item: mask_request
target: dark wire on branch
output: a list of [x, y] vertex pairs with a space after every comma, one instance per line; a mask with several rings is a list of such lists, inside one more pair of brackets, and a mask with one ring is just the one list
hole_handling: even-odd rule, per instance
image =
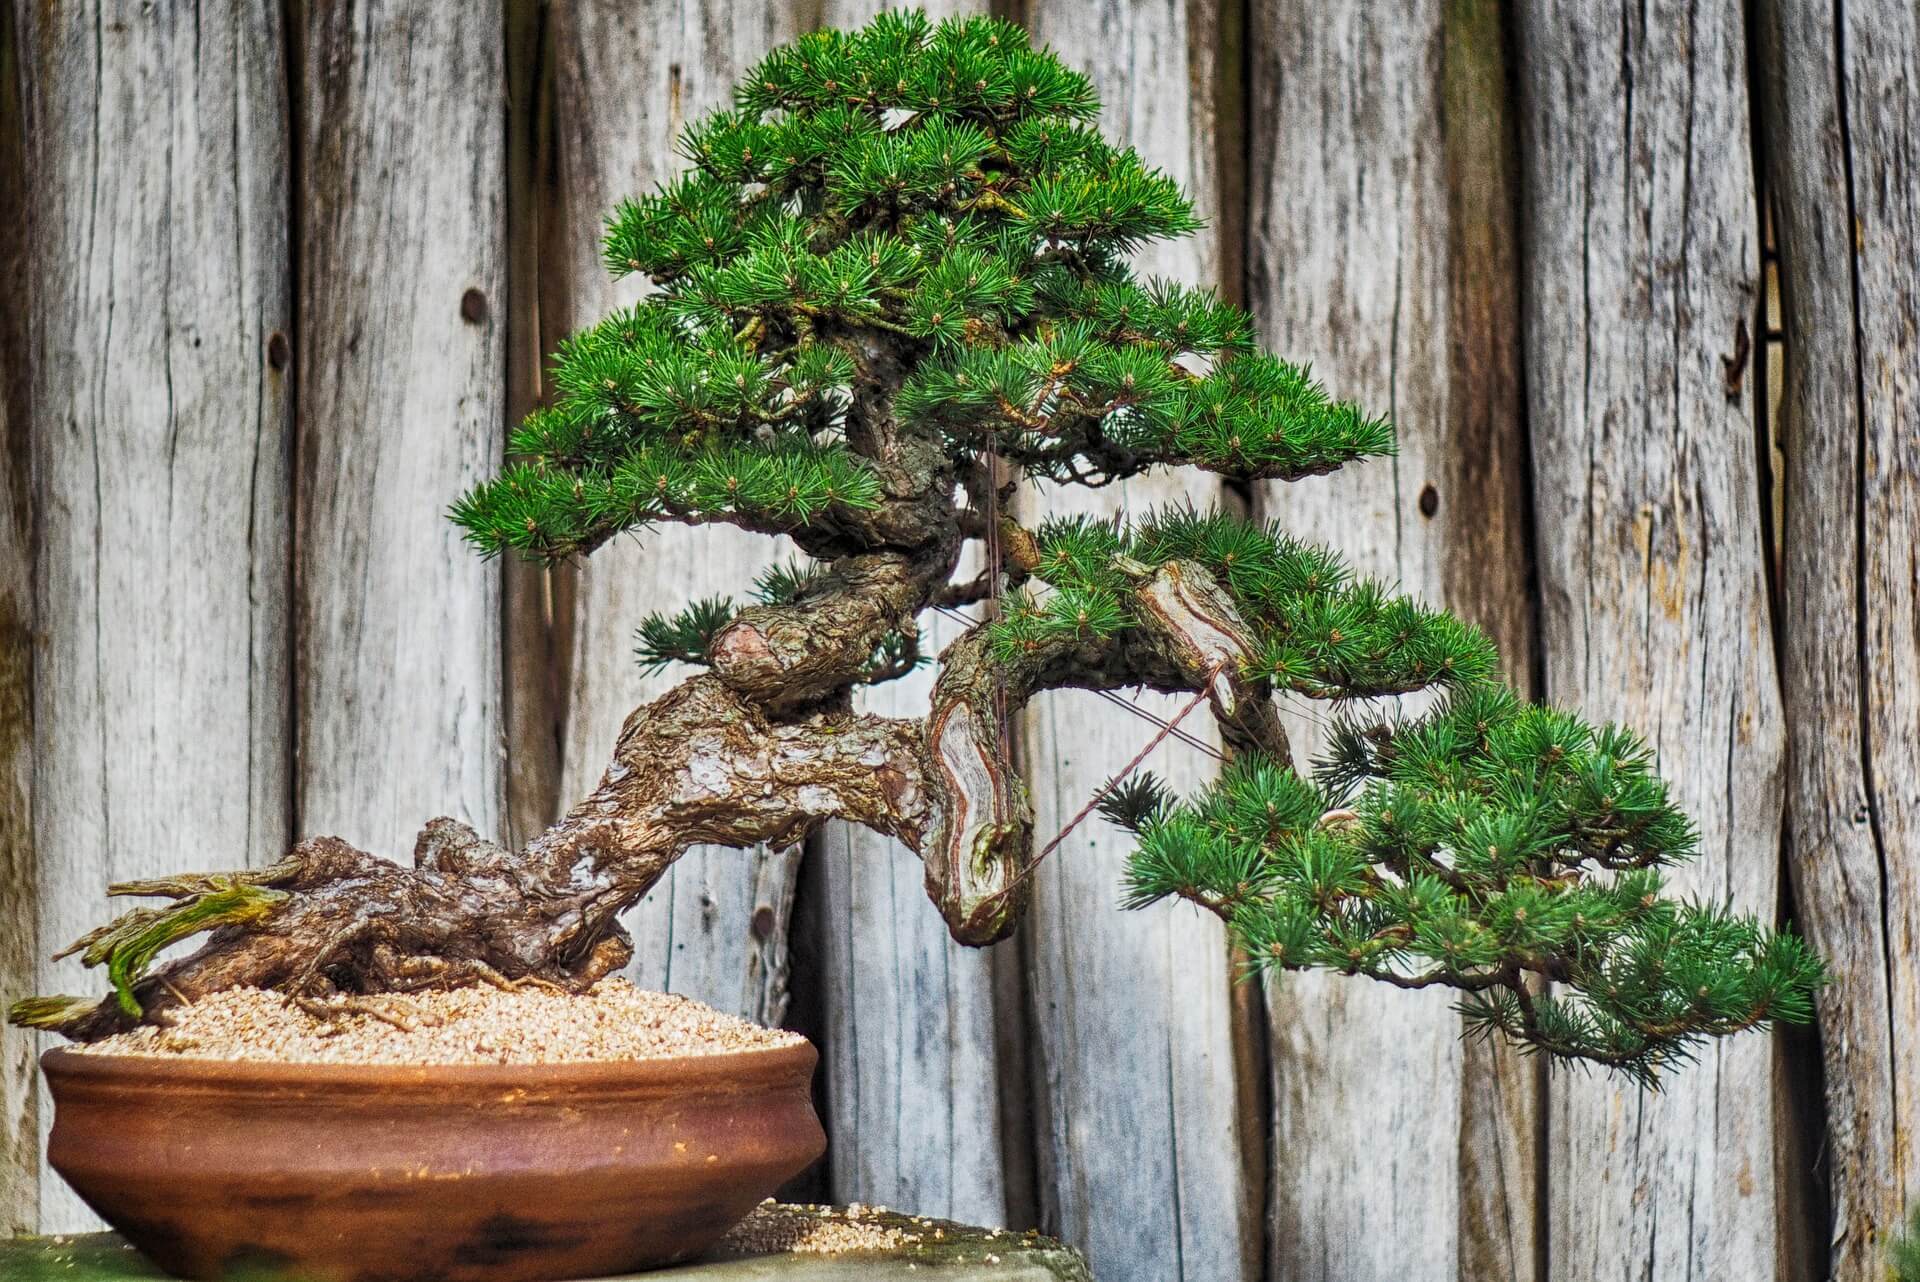
[[[1153, 712], [1109, 690], [1093, 690], [1092, 693], [1120, 709], [1157, 727], [1168, 728], [1171, 723]], [[1216, 747], [1184, 730], [1171, 729], [1172, 737], [1218, 762], [1225, 764], [1231, 759]], [[935, 604], [933, 610], [952, 620], [970, 627], [975, 626], [976, 621], [953, 609]]]
[[1004, 897], [1029, 878], [1045, 858], [1058, 848], [1065, 838], [1087, 818], [1107, 796], [1138, 768], [1165, 739], [1176, 733], [1179, 723], [1204, 701], [1212, 684], [1226, 668], [1228, 662], [1223, 660], [1212, 668], [1201, 681], [1200, 688], [1178, 712], [1132, 759], [1122, 770], [1097, 789], [1081, 809], [1020, 871], [995, 897]]

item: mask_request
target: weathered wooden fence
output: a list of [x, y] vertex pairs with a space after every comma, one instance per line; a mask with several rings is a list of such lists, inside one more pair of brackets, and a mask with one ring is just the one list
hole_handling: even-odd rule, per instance
[[[1267, 514], [1489, 627], [1520, 687], [1646, 729], [1707, 837], [1689, 889], [1801, 925], [1835, 965], [1817, 1031], [1721, 1045], [1656, 1096], [1461, 1040], [1445, 998], [1336, 982], [1240, 985], [1218, 929], [1183, 910], [1117, 911], [1118, 838], [1091, 825], [1046, 864], [1020, 938], [988, 954], [952, 946], [922, 898], [912, 857], [868, 833], [829, 829], [805, 852], [690, 855], [637, 913], [639, 978], [815, 1033], [831, 1147], [821, 1194], [1060, 1232], [1088, 1248], [1103, 1279], [1875, 1279], [1882, 1239], [1920, 1190], [1920, 41], [1913, 0], [1579, 3], [1569, 0], [1032, 0], [1002, 8], [1096, 77], [1109, 128], [1187, 184], [1210, 227], [1147, 265], [1245, 301], [1271, 344], [1399, 421], [1400, 458], [1287, 488], [1162, 478], [1020, 501], [1115, 512], [1184, 499]], [[622, 297], [598, 269], [601, 212], [674, 169], [673, 136], [770, 43], [877, 9], [859, 0], [505, 0], [490, 7], [411, 0], [10, 0], [0, 31], [0, 993], [83, 984], [44, 955], [97, 920], [107, 879], [271, 858], [295, 835], [328, 830], [391, 851], [436, 812], [522, 838], [592, 779], [622, 715], [652, 688], [629, 661], [629, 629], [647, 609], [739, 586], [780, 549], [744, 535], [670, 530], [551, 576], [468, 556], [439, 511], [499, 460], [508, 422], [538, 401], [542, 352]], [[1151, 730], [1092, 698], [1052, 695], [1027, 713], [1021, 739], [1044, 831], [1064, 820]], [[74, 1227], [84, 1212], [36, 1162], [44, 1124], [28, 1037], [0, 1033], [0, 1228]], [[1157, 765], [1183, 783], [1204, 778], [1207, 758], [1169, 743]]]

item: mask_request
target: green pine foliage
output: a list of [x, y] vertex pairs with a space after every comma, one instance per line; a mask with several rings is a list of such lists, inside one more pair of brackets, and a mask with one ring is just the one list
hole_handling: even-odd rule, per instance
[[1605, 1065], [1652, 1083], [1666, 1066], [1688, 1059], [1697, 1042], [1773, 1020], [1806, 1021], [1824, 968], [1795, 935], [1768, 930], [1719, 906], [1663, 898], [1662, 869], [1694, 856], [1698, 833], [1671, 801], [1644, 744], [1630, 732], [1523, 702], [1502, 684], [1462, 682], [1428, 715], [1396, 725], [1340, 721], [1312, 780], [1258, 756], [1238, 759], [1203, 794], [1180, 806], [1162, 799], [1119, 816], [1140, 838], [1127, 872], [1126, 903], [1134, 908], [1179, 896], [1220, 913], [1257, 971], [1319, 968], [1414, 988], [1440, 984], [1460, 990], [1469, 1031], [1505, 1033], [1529, 1049]]
[[[1207, 291], [1135, 277], [1126, 259], [1143, 242], [1191, 233], [1200, 224], [1177, 184], [1093, 128], [1099, 106], [1088, 80], [1001, 20], [887, 13], [859, 32], [818, 32], [772, 53], [737, 86], [733, 106], [690, 125], [679, 144], [689, 170], [613, 212], [603, 246], [613, 275], [646, 277], [651, 293], [561, 345], [550, 375], [550, 402], [512, 433], [509, 467], [456, 502], [451, 515], [478, 550], [558, 562], [656, 522], [727, 522], [766, 534], [831, 528], [884, 502], [882, 483], [851, 427], [880, 412], [939, 442], [958, 467], [987, 449], [1025, 476], [1099, 485], [1159, 466], [1193, 466], [1237, 478], [1303, 478], [1394, 449], [1389, 423], [1331, 395], [1302, 367], [1260, 352], [1249, 316]], [[1651, 1082], [1708, 1038], [1776, 1019], [1805, 1020], [1824, 970], [1800, 941], [1715, 906], [1667, 898], [1662, 872], [1694, 855], [1697, 838], [1632, 733], [1525, 703], [1498, 682], [1496, 652], [1479, 630], [1353, 573], [1329, 551], [1222, 513], [1166, 510], [1126, 527], [1081, 519], [1048, 521], [1035, 532], [1034, 564], [987, 627], [998, 660], [1120, 636], [1139, 626], [1132, 587], [1154, 565], [1198, 562], [1227, 591], [1255, 642], [1245, 674], [1288, 696], [1344, 702], [1315, 772], [1244, 753], [1203, 793], [1182, 803], [1147, 774], [1116, 782], [1100, 810], [1139, 836], [1124, 890], [1131, 908], [1182, 898], [1218, 913], [1260, 974], [1319, 968], [1400, 985], [1458, 989], [1468, 1028]], [[719, 597], [641, 623], [635, 649], [643, 665], [699, 664], [742, 607]], [[804, 561], [762, 575], [754, 599], [785, 606], [826, 588], [824, 564]], [[883, 640], [859, 679], [887, 681], [922, 662], [910, 627]], [[1420, 717], [1370, 723], [1345, 702], [1434, 690], [1440, 701]]]
[[1200, 563], [1232, 594], [1241, 617], [1258, 633], [1259, 653], [1248, 674], [1269, 679], [1276, 687], [1314, 698], [1346, 698], [1407, 693], [1434, 685], [1455, 686], [1485, 681], [1497, 670], [1497, 655], [1485, 635], [1448, 614], [1397, 595], [1371, 580], [1356, 580], [1342, 562], [1325, 549], [1300, 543], [1276, 529], [1222, 514], [1170, 508], [1127, 530], [1083, 517], [1045, 522], [1037, 532], [1039, 564], [1031, 576], [1053, 589], [1043, 597], [1024, 591], [1010, 594], [1005, 612], [990, 628], [994, 648], [1007, 659], [1066, 638], [1100, 640], [1134, 625], [1126, 567], [1181, 560]]
[[1090, 127], [1099, 107], [1089, 82], [1008, 22], [983, 18], [930, 24], [921, 13], [890, 13], [859, 32], [819, 31], [771, 54], [738, 87], [735, 107], [693, 123], [680, 142], [692, 169], [616, 210], [605, 234], [605, 261], [615, 276], [645, 275], [655, 292], [562, 344], [551, 372], [552, 401], [512, 434], [513, 466], [456, 502], [451, 515], [479, 550], [559, 561], [657, 521], [726, 521], [769, 534], [801, 527], [837, 507], [872, 508], [879, 482], [843, 439], [858, 350], [876, 334], [898, 342], [912, 359], [894, 408], [906, 420], [939, 428], [957, 453], [988, 443], [1034, 476], [1106, 480], [1162, 464], [1189, 464], [1240, 477], [1299, 477], [1393, 449], [1390, 425], [1328, 395], [1304, 369], [1255, 351], [1248, 317], [1207, 292], [1134, 278], [1123, 257], [1142, 242], [1190, 233], [1200, 225], [1178, 184]]

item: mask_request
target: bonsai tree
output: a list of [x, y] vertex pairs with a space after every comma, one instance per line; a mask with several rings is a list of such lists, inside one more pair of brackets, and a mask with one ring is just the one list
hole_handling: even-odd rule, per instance
[[[1321, 968], [1408, 988], [1460, 989], [1468, 1027], [1646, 1078], [1705, 1038], [1808, 1014], [1822, 967], [1799, 940], [1718, 908], [1663, 897], [1662, 868], [1693, 856], [1698, 841], [1633, 733], [1525, 702], [1500, 683], [1487, 637], [1451, 615], [1352, 574], [1330, 552], [1221, 511], [1166, 510], [1125, 526], [1074, 518], [1018, 525], [1006, 505], [1023, 478], [1097, 487], [1157, 468], [1197, 468], [1241, 480], [1309, 478], [1394, 448], [1389, 422], [1328, 394], [1303, 368], [1260, 352], [1247, 315], [1206, 291], [1134, 277], [1126, 258], [1142, 242], [1192, 233], [1199, 223], [1175, 182], [1097, 133], [1091, 83], [998, 19], [930, 22], [912, 12], [777, 48], [737, 87], [734, 105], [685, 131], [686, 173], [614, 212], [605, 237], [607, 267], [651, 280], [653, 293], [561, 345], [552, 401], [513, 432], [507, 468], [451, 507], [477, 551], [560, 562], [661, 522], [729, 524], [791, 539], [805, 559], [760, 579], [751, 604], [714, 600], [639, 624], [640, 659], [700, 669], [627, 719], [600, 786], [524, 850], [509, 851], [446, 817], [429, 822], [404, 865], [319, 836], [264, 869], [120, 884], [111, 894], [160, 897], [73, 945], [112, 980], [107, 999], [35, 998], [14, 1008], [16, 1021], [93, 1039], [230, 985], [277, 989], [318, 1011], [379, 1010], [382, 993], [479, 982], [584, 990], [631, 957], [619, 917], [693, 844], [790, 846], [830, 819], [895, 836], [923, 859], [929, 896], [959, 942], [986, 946], [1013, 931], [1029, 893], [1034, 817], [1008, 747], [1007, 719], [1040, 691], [1137, 687], [1204, 696], [1232, 760], [1212, 787], [1182, 803], [1142, 775], [1107, 790], [1104, 810], [1138, 835], [1124, 887], [1129, 906], [1181, 898], [1218, 915], [1257, 971]], [[908, 720], [858, 711], [853, 694], [925, 663], [915, 619], [927, 610], [991, 600], [985, 619], [942, 652], [926, 716]], [[1274, 705], [1280, 691], [1344, 708], [1322, 761], [1297, 761]], [[1352, 700], [1435, 691], [1423, 715], [1382, 719]], [[204, 931], [199, 951], [149, 972], [160, 949]], [[985, 572], [955, 581], [967, 542], [983, 545]]]

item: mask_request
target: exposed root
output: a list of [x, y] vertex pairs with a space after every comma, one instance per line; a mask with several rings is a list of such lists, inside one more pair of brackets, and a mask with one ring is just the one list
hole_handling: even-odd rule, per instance
[[347, 1018], [357, 1015], [371, 1017], [404, 1032], [413, 1033], [423, 1026], [434, 1026], [444, 1022], [437, 1014], [404, 1008], [389, 998], [352, 994], [336, 994], [329, 996], [288, 994], [285, 999], [298, 1009], [326, 1025], [326, 1032], [337, 1032]]
[[[88, 1041], [113, 1034], [142, 1019], [163, 1023], [168, 1010], [232, 986], [277, 990], [317, 1017], [364, 1013], [398, 1024], [411, 1017], [379, 995], [484, 983], [511, 990], [528, 986], [579, 992], [628, 961], [632, 948], [613, 919], [629, 897], [614, 881], [554, 888], [455, 821], [442, 819], [422, 833], [416, 868], [402, 867], [327, 837], [306, 842], [272, 869], [232, 874], [197, 874], [117, 886], [116, 893], [157, 893], [175, 898], [173, 905], [137, 908], [78, 941], [65, 955], [78, 952], [87, 966], [105, 966], [115, 986], [109, 999], [36, 998], [14, 1005], [11, 1020]], [[200, 950], [147, 975], [152, 961], [167, 945], [210, 931]]]

